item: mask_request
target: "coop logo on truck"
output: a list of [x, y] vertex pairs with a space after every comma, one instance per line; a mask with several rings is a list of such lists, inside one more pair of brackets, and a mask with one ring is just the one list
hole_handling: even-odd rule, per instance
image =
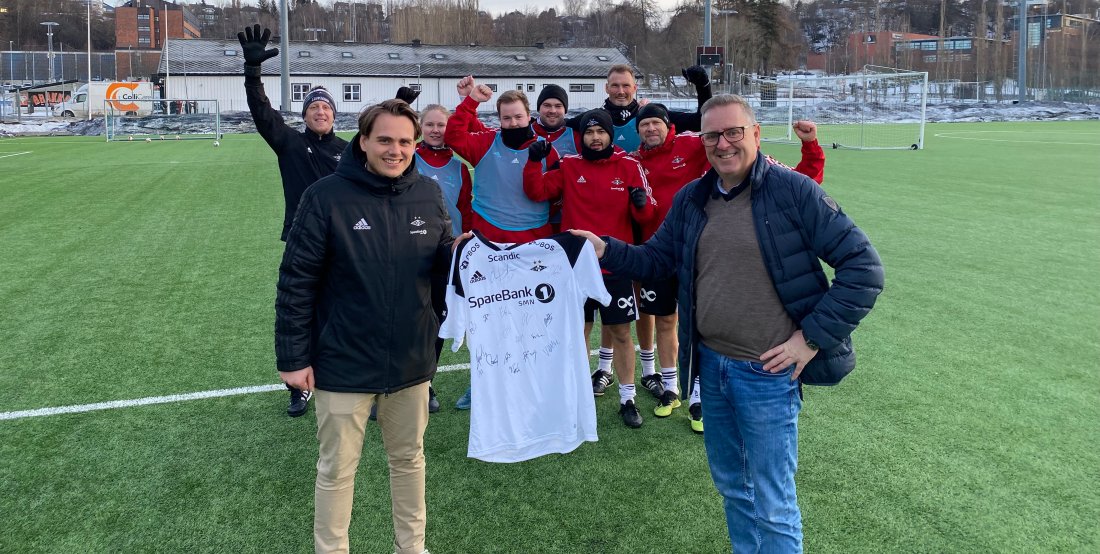
[[108, 85], [105, 96], [107, 101], [112, 105], [115, 110], [126, 112], [127, 111], [137, 111], [140, 107], [131, 100], [138, 98], [137, 89], [140, 83], [134, 82], [118, 82]]

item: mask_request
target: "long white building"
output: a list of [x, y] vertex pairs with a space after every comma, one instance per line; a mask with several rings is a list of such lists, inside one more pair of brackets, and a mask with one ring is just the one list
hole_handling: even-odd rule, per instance
[[[452, 108], [460, 101], [456, 88], [457, 81], [468, 74], [499, 92], [511, 89], [523, 90], [533, 104], [542, 88], [551, 83], [560, 85], [569, 92], [570, 108], [595, 108], [603, 104], [607, 69], [614, 64], [629, 64], [627, 58], [617, 50], [609, 48], [565, 48], [409, 45], [290, 42], [288, 52], [281, 52], [279, 56], [290, 56], [291, 110], [300, 112], [302, 99], [310, 88], [321, 84], [336, 98], [338, 111], [352, 113], [394, 96], [399, 87], [406, 86], [421, 90], [419, 106], [436, 103]], [[159, 67], [166, 91], [163, 97], [181, 99], [217, 99], [221, 111], [246, 111], [241, 47], [237, 41], [193, 39], [170, 41]], [[278, 56], [263, 63], [265, 90], [273, 105], [281, 105], [280, 60]], [[481, 109], [495, 111], [495, 102], [488, 102]]]

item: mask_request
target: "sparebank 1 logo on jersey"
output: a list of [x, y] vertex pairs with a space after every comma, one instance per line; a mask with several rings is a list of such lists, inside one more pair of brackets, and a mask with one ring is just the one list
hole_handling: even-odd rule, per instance
[[553, 301], [555, 297], [554, 289], [550, 284], [540, 283], [533, 288], [525, 287], [514, 289], [505, 289], [495, 293], [481, 296], [467, 298], [470, 308], [474, 309], [484, 307], [494, 303], [515, 301], [516, 305], [522, 306], [527, 305], [535, 305], [535, 301], [545, 304]]

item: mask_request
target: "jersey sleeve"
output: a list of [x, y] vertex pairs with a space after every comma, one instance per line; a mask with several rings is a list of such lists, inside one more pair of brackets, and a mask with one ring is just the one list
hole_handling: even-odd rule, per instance
[[446, 297], [447, 315], [440, 328], [438, 336], [443, 339], [454, 339], [452, 346], [452, 351], [457, 352], [463, 343], [469, 318], [468, 304], [465, 298], [465, 293], [462, 283], [460, 259], [471, 239], [466, 239], [456, 248], [452, 257], [451, 267], [446, 288]]
[[604, 306], [608, 306], [613, 298], [606, 289], [597, 257], [594, 248], [588, 240], [582, 239], [583, 243], [573, 267], [575, 279], [579, 290], [584, 297], [594, 299]]

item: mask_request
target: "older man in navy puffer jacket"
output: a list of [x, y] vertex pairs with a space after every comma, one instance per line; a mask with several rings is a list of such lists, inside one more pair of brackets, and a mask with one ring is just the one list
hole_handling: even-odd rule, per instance
[[[854, 368], [855, 358], [849, 335], [874, 305], [884, 280], [880, 258], [867, 237], [828, 195], [809, 178], [765, 162], [759, 150], [760, 129], [750, 106], [738, 96], [720, 95], [702, 107], [702, 140], [713, 169], [678, 192], [663, 224], [648, 242], [638, 247], [578, 230], [595, 244], [603, 268], [641, 281], [678, 276], [680, 351], [682, 392], [692, 376], [698, 376], [703, 419], [707, 422], [704, 438], [713, 480], [723, 497], [732, 549], [737, 552], [802, 552], [802, 528], [794, 481], [797, 459], [797, 420], [801, 405], [801, 384], [835, 385]], [[836, 269], [831, 287], [819, 259]]]

